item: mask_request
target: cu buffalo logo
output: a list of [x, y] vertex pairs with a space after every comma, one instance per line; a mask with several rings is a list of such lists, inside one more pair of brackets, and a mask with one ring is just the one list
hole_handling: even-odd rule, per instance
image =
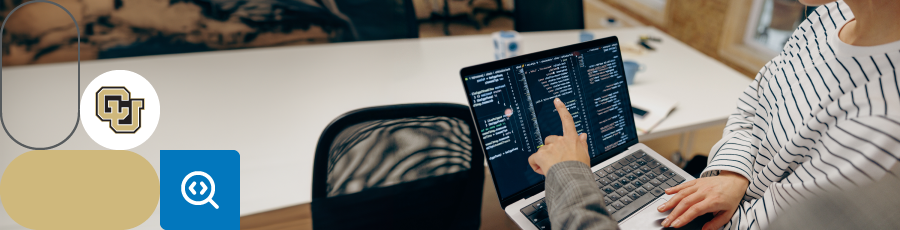
[[109, 122], [109, 127], [116, 133], [135, 133], [140, 129], [141, 123], [141, 111], [144, 110], [144, 98], [131, 98], [130, 92], [124, 87], [117, 87], [102, 87], [97, 91], [96, 96], [97, 101], [96, 106], [96, 116], [102, 121]]

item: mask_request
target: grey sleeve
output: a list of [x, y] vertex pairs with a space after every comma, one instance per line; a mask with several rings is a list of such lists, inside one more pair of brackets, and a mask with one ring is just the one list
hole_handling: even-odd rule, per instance
[[551, 223], [552, 229], [618, 229], [617, 222], [609, 216], [606, 210], [606, 205], [603, 199], [605, 195], [599, 188], [599, 184], [594, 180], [594, 176], [589, 167], [582, 162], [574, 161], [568, 161], [555, 164], [548, 170], [545, 185], [546, 201]]

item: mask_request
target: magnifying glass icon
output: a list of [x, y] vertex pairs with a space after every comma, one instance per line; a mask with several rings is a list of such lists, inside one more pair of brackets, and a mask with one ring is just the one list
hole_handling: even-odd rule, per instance
[[[211, 176], [206, 173], [202, 171], [194, 171], [185, 176], [181, 185], [181, 192], [183, 196], [187, 202], [193, 205], [203, 205], [207, 203], [211, 204], [217, 210], [219, 207], [212, 199], [215, 193], [215, 184]], [[192, 199], [186, 194], [185, 186], [190, 177], [197, 176], [197, 175], [205, 177], [210, 183], [210, 194], [204, 200], [200, 201], [196, 201]], [[193, 182], [190, 187], [192, 194], [196, 193], [195, 192], [194, 187], [197, 183]], [[203, 188], [200, 193], [203, 194], [206, 189], [205, 184], [201, 181], [201, 185]]]

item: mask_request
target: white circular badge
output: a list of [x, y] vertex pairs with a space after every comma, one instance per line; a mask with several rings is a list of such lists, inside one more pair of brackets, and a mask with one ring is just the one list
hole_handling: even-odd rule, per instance
[[81, 99], [80, 106], [81, 123], [88, 134], [93, 140], [103, 147], [114, 150], [127, 150], [138, 146], [145, 142], [153, 133], [157, 127], [160, 115], [160, 103], [156, 91], [148, 81], [137, 73], [125, 70], [114, 70], [102, 74], [95, 78], [86, 88]]

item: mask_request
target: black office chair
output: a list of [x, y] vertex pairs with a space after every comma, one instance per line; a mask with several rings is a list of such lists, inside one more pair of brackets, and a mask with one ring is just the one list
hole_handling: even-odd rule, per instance
[[559, 30], [584, 29], [584, 11], [583, 0], [514, 0], [514, 18], [515, 30], [520, 32]]
[[467, 106], [452, 104], [434, 103], [396, 105], [365, 108], [349, 112], [337, 118], [323, 132], [317, 144], [313, 169], [312, 208], [313, 229], [479, 229], [484, 177], [484, 155], [480, 148], [474, 124]]

